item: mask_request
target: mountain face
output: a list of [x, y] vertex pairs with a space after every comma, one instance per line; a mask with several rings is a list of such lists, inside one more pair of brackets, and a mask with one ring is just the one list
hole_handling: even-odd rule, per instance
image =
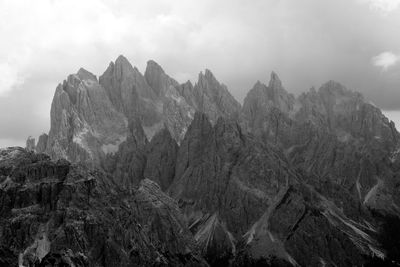
[[74, 162], [83, 162], [90, 164], [100, 161], [106, 153], [112, 153], [116, 151], [120, 143], [126, 140], [127, 124], [127, 120], [125, 116], [117, 111], [108, 97], [107, 92], [99, 83], [96, 77], [84, 69], [80, 69], [77, 74], [68, 76], [68, 79], [58, 86], [56, 90], [51, 108], [51, 125], [46, 152], [53, 158], [65, 158]]
[[[373, 105], [365, 102], [361, 94], [350, 91], [338, 83], [331, 81], [321, 86], [319, 90], [312, 89], [293, 101], [284, 101], [284, 103], [294, 103], [290, 105], [281, 105], [277, 102], [272, 100], [266, 105], [264, 99], [277, 99], [273, 96], [268, 96], [273, 78], [273, 74], [269, 87], [258, 84], [251, 90], [245, 100], [243, 107], [244, 114], [243, 125], [262, 139], [272, 141], [283, 149], [293, 165], [302, 169], [311, 177], [315, 177], [315, 183], [322, 184], [321, 180], [333, 181], [347, 189], [365, 205], [372, 204], [369, 197], [375, 192], [376, 186], [390, 193], [386, 194], [385, 199], [381, 198], [382, 203], [374, 202], [375, 208], [380, 207], [386, 209], [399, 211], [397, 200], [392, 198], [393, 194], [393, 164], [392, 155], [397, 151], [399, 135], [393, 124]], [[283, 96], [278, 99], [288, 99]]]
[[[287, 92], [276, 73], [272, 73], [268, 85], [259, 82], [248, 92], [242, 107], [208, 69], [200, 73], [197, 82], [180, 84], [172, 78], [155, 61], [149, 61], [143, 75], [121, 55], [99, 78], [82, 69], [58, 86], [52, 104], [50, 133], [40, 136], [37, 145], [31, 137], [27, 142], [27, 150], [12, 148], [0, 151], [0, 194], [1, 228], [0, 259], [7, 264], [18, 262], [35, 266], [57, 263], [79, 266], [180, 266], [379, 266], [385, 264], [400, 264], [400, 234], [397, 227], [400, 222], [400, 156], [399, 135], [393, 122], [389, 121], [378, 108], [364, 100], [362, 95], [330, 80], [317, 90], [313, 88], [297, 97]], [[33, 225], [34, 231], [26, 230]]]
[[53, 100], [51, 111], [51, 128], [45, 146], [42, 139], [41, 150], [55, 158], [65, 158], [73, 162], [83, 162], [96, 166], [103, 164], [107, 155], [114, 154], [119, 150], [119, 145], [127, 140], [129, 132], [128, 121], [139, 121], [149, 142], [160, 129], [167, 128], [177, 143], [181, 142], [196, 110], [207, 110], [208, 114], [215, 120], [220, 116], [231, 116], [239, 111], [241, 105], [230, 95], [225, 86], [218, 82], [209, 70], [199, 76], [199, 82], [189, 90], [167, 75], [161, 67], [155, 61], [149, 61], [143, 76], [137, 68], [132, 66], [125, 57], [119, 56], [115, 62], [111, 62], [106, 70], [99, 78], [84, 69], [80, 69], [77, 74], [70, 75], [64, 82], [57, 87]]
[[0, 218], [0, 266], [188, 266], [208, 266], [197, 250], [193, 237], [186, 225], [175, 201], [163, 193], [157, 184], [147, 179], [143, 180], [133, 193], [121, 187], [109, 176], [102, 172], [90, 170], [84, 167], [71, 164], [64, 160], [52, 161], [45, 154], [35, 154], [19, 148], [9, 148], [0, 150], [0, 197], [1, 201]]

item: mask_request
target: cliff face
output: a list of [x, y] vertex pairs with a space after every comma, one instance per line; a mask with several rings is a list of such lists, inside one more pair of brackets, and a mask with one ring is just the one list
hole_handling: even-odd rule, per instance
[[[268, 85], [257, 82], [247, 95], [242, 107], [208, 69], [199, 75], [198, 82], [180, 84], [172, 78], [154, 61], [148, 61], [144, 76], [121, 55], [98, 80], [94, 75], [82, 69], [57, 88], [52, 105], [50, 134], [40, 137], [37, 145], [30, 140], [26, 148], [45, 153], [56, 159], [64, 158], [103, 170], [92, 172], [62, 161], [53, 162], [43, 155], [36, 155], [19, 149], [5, 150], [1, 159], [3, 163], [3, 210], [9, 210], [3, 222], [8, 227], [18, 212], [31, 214], [32, 205], [40, 205], [42, 200], [53, 199], [40, 214], [40, 222], [46, 222], [59, 213], [59, 203], [67, 203], [75, 209], [68, 221], [73, 225], [83, 220], [78, 214], [95, 218], [95, 242], [88, 226], [79, 232], [79, 245], [66, 242], [65, 249], [57, 250], [51, 260], [59, 259], [66, 255], [75, 261], [100, 263], [100, 249], [110, 259], [109, 264], [138, 264], [181, 265], [204, 264], [202, 257], [211, 265], [247, 266], [251, 265], [354, 266], [400, 262], [400, 252], [396, 249], [400, 235], [393, 230], [400, 217], [399, 156], [399, 133], [378, 108], [365, 101], [361, 94], [349, 90], [337, 82], [330, 81], [297, 97], [287, 93], [276, 73], [272, 73]], [[68, 166], [66, 173], [55, 179], [52, 171], [34, 186], [54, 186], [51, 192], [26, 194], [26, 202], [33, 203], [22, 207], [15, 194], [32, 184], [23, 177], [47, 170], [29, 170], [31, 164], [42, 161], [46, 164]], [[36, 236], [24, 245], [3, 244], [0, 251], [10, 259], [22, 253], [23, 259], [28, 261], [39, 257]], [[96, 186], [79, 187], [89, 177], [95, 177]], [[67, 180], [72, 189], [63, 195]], [[58, 237], [55, 232], [48, 233], [48, 240]], [[12, 229], [25, 229], [23, 223]], [[16, 165], [20, 171], [12, 174]], [[117, 218], [114, 226], [109, 222]], [[14, 159], [14, 154], [23, 157]]]
[[51, 125], [46, 152], [53, 158], [64, 158], [74, 162], [84, 162], [88, 164], [92, 164], [98, 162], [108, 153], [113, 153], [118, 149], [118, 145], [126, 139], [127, 125], [127, 120], [125, 116], [117, 111], [113, 106], [107, 95], [106, 91], [99, 83], [94, 75], [82, 69], [77, 74], [68, 76], [68, 79], [57, 87], [53, 100], [51, 110]]
[[155, 134], [165, 127], [169, 130], [173, 139], [179, 144], [182, 140], [196, 110], [200, 110], [207, 113], [214, 121], [221, 116], [231, 116], [239, 111], [240, 106], [229, 93], [225, 86], [221, 85], [207, 69], [206, 75], [200, 74], [198, 83], [189, 90], [167, 75], [161, 67], [155, 61], [149, 61], [144, 75], [141, 74], [137, 68], [132, 66], [125, 57], [119, 56], [115, 62], [111, 62], [106, 70], [99, 78], [84, 69], [80, 69], [77, 74], [70, 75], [64, 82], [57, 87], [52, 103], [51, 114], [51, 128], [45, 146], [42, 139], [40, 152], [44, 151], [54, 158], [65, 158], [73, 162], [83, 162], [96, 166], [101, 165], [108, 154], [115, 154], [119, 149], [119, 145], [128, 138], [128, 121], [139, 121], [148, 140], [152, 139]]
[[10, 148], [0, 150], [0, 197], [1, 201], [0, 216], [0, 265], [5, 266], [151, 266], [207, 266], [206, 262], [198, 254], [193, 237], [186, 225], [175, 201], [164, 194], [156, 183], [146, 179], [141, 182], [137, 190], [131, 193], [118, 186], [110, 176], [98, 171], [91, 171], [82, 166], [72, 165], [65, 160], [51, 161], [45, 154], [35, 154], [19, 148]]
[[[284, 150], [292, 166], [303, 169], [309, 177], [310, 181], [321, 190], [326, 191], [323, 184], [326, 180], [342, 186], [364, 205], [370, 205], [390, 213], [397, 212], [399, 203], [393, 188], [393, 155], [397, 151], [399, 135], [392, 122], [387, 119], [377, 107], [365, 102], [361, 94], [349, 90], [340, 84], [332, 81], [326, 83], [317, 91], [313, 89], [294, 100], [281, 88], [279, 97], [274, 94], [268, 95], [271, 91], [271, 84], [276, 77], [272, 74], [269, 88], [259, 83], [251, 90], [245, 100], [243, 110], [242, 125], [261, 139], [267, 142], [273, 142]], [[377, 187], [384, 196], [371, 202], [370, 197], [375, 196]], [[273, 99], [280, 99], [286, 104], [281, 104]], [[342, 206], [346, 209], [346, 203]]]

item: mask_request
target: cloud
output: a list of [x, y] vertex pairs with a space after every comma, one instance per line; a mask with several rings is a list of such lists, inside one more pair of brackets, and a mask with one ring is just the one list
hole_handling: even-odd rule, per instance
[[16, 66], [11, 66], [11, 65], [7, 63], [0, 63], [0, 96], [4, 95], [8, 92], [14, 87], [22, 83], [23, 82], [21, 77], [19, 77]]
[[372, 58], [372, 63], [377, 67], [381, 67], [383, 71], [386, 71], [391, 67], [397, 64], [400, 60], [400, 56], [395, 54], [391, 52], [384, 52]]
[[400, 0], [360, 0], [361, 2], [366, 3], [368, 4], [371, 10], [375, 10], [387, 15], [391, 12], [397, 9], [400, 5]]
[[[51, 57], [56, 63], [58, 55], [67, 54], [79, 47], [89, 47], [92, 51], [97, 44], [112, 45], [128, 33], [130, 24], [126, 21], [126, 17], [119, 17], [102, 1], [89, 0], [85, 1], [71, 0], [40, 0], [36, 1], [16, 0], [1, 0], [0, 5], [0, 33], [4, 37], [0, 43], [0, 97], [22, 85], [27, 78], [41, 61], [47, 61]], [[64, 61], [59, 63], [68, 66], [68, 62]]]

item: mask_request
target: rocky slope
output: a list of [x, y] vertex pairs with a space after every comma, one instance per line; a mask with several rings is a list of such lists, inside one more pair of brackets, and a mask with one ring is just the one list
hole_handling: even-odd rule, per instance
[[374, 258], [380, 260], [385, 257], [385, 250], [379, 242], [378, 227], [382, 221], [374, 219], [367, 206], [361, 206], [358, 199], [352, 196], [351, 192], [340, 186], [334, 181], [317, 181], [306, 173], [293, 168], [284, 154], [272, 143], [265, 143], [243, 132], [237, 122], [220, 118], [214, 127], [204, 114], [197, 113], [179, 149], [176, 168], [175, 178], [169, 189], [169, 194], [177, 200], [189, 226], [208, 261], [213, 264], [233, 264], [242, 265], [255, 264], [265, 261], [264, 264], [283, 264], [307, 266], [315, 266], [323, 262], [328, 265], [345, 266], [368, 264]]
[[[99, 262], [98, 248], [92, 248], [89, 234], [84, 231], [81, 250], [62, 251], [54, 257], [94, 262], [104, 266], [124, 263], [187, 265], [204, 263], [202, 257], [212, 266], [361, 266], [389, 264], [400, 264], [400, 233], [396, 229], [400, 215], [400, 136], [395, 127], [378, 108], [366, 101], [361, 94], [349, 90], [337, 82], [330, 81], [297, 97], [286, 91], [276, 73], [272, 73], [268, 85], [257, 82], [247, 95], [242, 107], [208, 69], [200, 74], [197, 82], [180, 84], [172, 78], [154, 61], [148, 61], [144, 76], [121, 55], [99, 78], [82, 69], [57, 88], [51, 111], [52, 123], [49, 135], [42, 135], [37, 145], [30, 138], [26, 149], [46, 153], [55, 159], [64, 158], [103, 170], [89, 171], [71, 164], [67, 173], [55, 183], [62, 187], [68, 179], [75, 189], [66, 200], [60, 194], [51, 192], [77, 209], [81, 208], [73, 198], [85, 199], [72, 176], [96, 177], [100, 186], [85, 192], [100, 190], [94, 206], [84, 207], [84, 217], [89, 212], [106, 227], [113, 216], [119, 218], [114, 227], [124, 228], [105, 233], [104, 227], [98, 234], [111, 242], [101, 246], [112, 249], [111, 263]], [[23, 169], [32, 164], [30, 157], [40, 162], [51, 162], [48, 158], [16, 149], [4, 151], [7, 170]], [[11, 259], [29, 246], [3, 244], [0, 254]], [[40, 221], [48, 222], [57, 213], [51, 208], [41, 213]], [[116, 234], [134, 237], [137, 255], [131, 256], [132, 243]], [[8, 191], [8, 183], [4, 190], [9, 195], [21, 190], [13, 179], [13, 188]], [[22, 161], [7, 161], [13, 153], [24, 155]], [[133, 225], [134, 232], [144, 234], [136, 237], [127, 225]], [[73, 216], [70, 221], [82, 221], [81, 217]], [[12, 213], [3, 222], [14, 221]], [[5, 173], [5, 181], [14, 176]], [[111, 215], [102, 209], [116, 211]], [[19, 186], [26, 187], [24, 179]], [[14, 229], [24, 229], [23, 224]], [[37, 199], [31, 195], [27, 199]]]
[[[325, 84], [317, 91], [313, 89], [296, 99], [290, 98], [281, 86], [276, 96], [269, 95], [272, 90], [271, 84], [277, 75], [272, 75], [269, 88], [258, 84], [251, 90], [245, 100], [243, 111], [242, 125], [263, 140], [273, 142], [284, 150], [292, 165], [303, 170], [311, 177], [315, 177], [313, 182], [323, 189], [322, 181], [328, 181], [343, 187], [355, 197], [364, 205], [369, 205], [397, 215], [400, 211], [399, 204], [393, 184], [396, 179], [396, 175], [393, 170], [393, 156], [398, 149], [399, 135], [393, 123], [386, 118], [378, 108], [364, 101], [362, 95], [351, 91], [336, 82], [331, 81]], [[375, 198], [378, 189], [386, 197]], [[273, 99], [281, 99], [284, 104]]]
[[80, 69], [77, 74], [70, 75], [67, 80], [58, 86], [55, 93], [51, 108], [51, 125], [46, 152], [53, 158], [64, 158], [74, 162], [83, 162], [87, 164], [92, 164], [101, 161], [105, 154], [114, 152], [118, 149], [118, 145], [122, 142], [126, 140], [127, 125], [127, 121], [126, 117], [115, 109], [108, 97], [107, 92], [99, 83], [96, 77], [84, 69]]
[[111, 62], [106, 70], [99, 78], [84, 69], [80, 69], [77, 74], [70, 75], [64, 82], [57, 87], [53, 100], [51, 112], [51, 126], [47, 141], [42, 138], [39, 152], [44, 152], [55, 158], [64, 158], [74, 162], [83, 162], [97, 166], [102, 164], [107, 155], [116, 153], [119, 149], [119, 145], [126, 140], [129, 133], [128, 121], [139, 121], [149, 141], [163, 128], [167, 128], [177, 143], [181, 142], [196, 110], [202, 111], [209, 115], [214, 122], [221, 116], [237, 116], [241, 105], [231, 96], [226, 87], [218, 82], [210, 71], [206, 70], [205, 74], [200, 73], [198, 83], [194, 86], [181, 85], [166, 74], [162, 68], [156, 62], [149, 60], [143, 76], [124, 56], [119, 56], [115, 62]]
[[72, 165], [64, 160], [52, 161], [45, 154], [35, 154], [19, 148], [0, 149], [0, 266], [7, 266], [208, 266], [197, 251], [193, 237], [186, 225], [175, 201], [165, 195], [157, 184], [147, 179], [142, 181], [139, 187], [130, 193], [117, 185], [109, 175], [77, 165]]

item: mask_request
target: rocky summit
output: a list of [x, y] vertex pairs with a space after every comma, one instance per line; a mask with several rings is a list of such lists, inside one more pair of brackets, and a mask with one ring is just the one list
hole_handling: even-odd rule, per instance
[[313, 88], [297, 97], [289, 93], [276, 73], [272, 72], [268, 82], [257, 81], [241, 105], [208, 69], [200, 73], [196, 82], [180, 83], [168, 75], [158, 63], [150, 59], [143, 74], [124, 57], [120, 56], [98, 77], [82, 68], [57, 86], [51, 108], [51, 127], [49, 133], [40, 136], [37, 143], [33, 137], [28, 138], [25, 149], [15, 147], [0, 149], [0, 266], [400, 266], [400, 136], [393, 123], [384, 116], [379, 108], [365, 100], [363, 96], [334, 81], [329, 81], [317, 89]]

